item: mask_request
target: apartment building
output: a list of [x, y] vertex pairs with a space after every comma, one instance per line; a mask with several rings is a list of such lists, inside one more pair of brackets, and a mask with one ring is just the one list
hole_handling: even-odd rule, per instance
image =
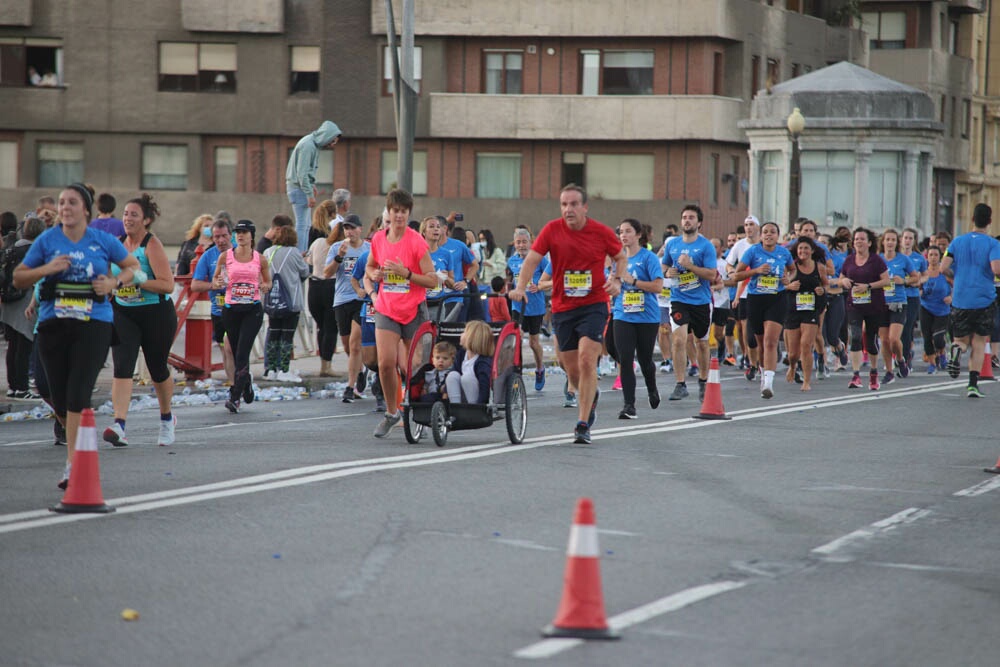
[[[740, 224], [747, 210], [748, 143], [737, 122], [748, 116], [752, 95], [782, 81], [844, 59], [866, 65], [868, 45], [858, 29], [831, 25], [839, 3], [801, 0], [548, 0], [468, 0], [462, 3], [416, 2], [416, 64], [419, 97], [414, 162], [415, 215], [461, 209], [472, 227], [490, 227], [502, 234], [520, 222], [535, 227], [558, 213], [554, 201], [564, 182], [583, 183], [592, 194], [591, 213], [611, 223], [628, 215], [650, 222], [658, 232], [677, 219], [684, 203], [698, 202], [706, 212], [705, 233], [720, 234]], [[379, 212], [381, 195], [395, 182], [396, 147], [384, 0], [257, 0], [234, 4], [203, 0], [78, 0], [65, 4], [31, 0], [6, 0], [0, 7], [0, 206], [20, 212], [71, 180], [84, 180], [121, 198], [151, 190], [166, 211], [158, 232], [175, 242], [198, 213], [222, 209], [263, 222], [288, 209], [283, 180], [286, 157], [297, 140], [325, 119], [335, 120], [346, 134], [334, 152], [324, 152], [318, 179], [324, 192], [343, 186], [355, 192], [355, 210], [366, 217]]]

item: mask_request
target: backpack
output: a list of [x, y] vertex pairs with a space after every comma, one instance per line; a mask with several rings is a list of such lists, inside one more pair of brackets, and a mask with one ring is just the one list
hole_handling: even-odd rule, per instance
[[12, 283], [14, 270], [23, 260], [31, 245], [22, 245], [20, 246], [11, 246], [0, 251], [0, 302], [12, 303], [22, 299], [31, 289], [16, 289]]
[[[272, 285], [270, 290], [262, 297], [264, 310], [269, 317], [282, 318], [292, 314], [292, 295], [290, 287], [282, 277], [280, 272], [294, 248], [287, 248], [280, 267], [274, 268], [272, 263]], [[276, 251], [268, 259], [272, 261]]]

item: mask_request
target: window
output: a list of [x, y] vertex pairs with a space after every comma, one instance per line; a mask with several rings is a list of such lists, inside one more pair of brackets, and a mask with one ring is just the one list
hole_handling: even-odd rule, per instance
[[760, 87], [760, 56], [754, 55], [751, 59], [751, 97], [755, 96]]
[[947, 49], [949, 54], [957, 55], [957, 51], [959, 32], [959, 21], [951, 20], [948, 24], [948, 29], [949, 27]]
[[718, 194], [719, 168], [720, 158], [719, 154], [711, 154], [708, 167], [708, 198], [711, 205], [718, 206]]
[[71, 182], [84, 182], [84, 148], [82, 143], [71, 143], [39, 142], [37, 146], [38, 156], [38, 187], [63, 187]]
[[318, 156], [318, 167], [315, 176], [315, 187], [322, 193], [328, 193], [332, 196], [334, 179], [334, 151], [330, 150], [321, 150]]
[[735, 155], [730, 158], [729, 186], [730, 190], [730, 206], [738, 206], [739, 202], [739, 194], [741, 185], [740, 172], [740, 158]]
[[[383, 150], [382, 154], [381, 183], [381, 193], [385, 194], [397, 184], [397, 177], [398, 156], [396, 150]], [[412, 195], [427, 195], [427, 151], [415, 151], [413, 155], [413, 188]]]
[[315, 46], [291, 46], [291, 54], [290, 93], [317, 93], [319, 89], [320, 55], [320, 48]]
[[801, 67], [799, 63], [793, 63], [791, 71], [791, 77], [794, 78], [798, 77], [800, 74]]
[[968, 99], [963, 99], [962, 103], [961, 132], [961, 138], [969, 138], [969, 134], [971, 119], [971, 101]]
[[586, 187], [590, 196], [597, 198], [623, 200], [647, 200], [653, 198], [654, 160], [653, 155], [629, 154], [621, 155], [591, 154], [586, 156], [585, 169], [585, 177]]
[[897, 152], [877, 151], [872, 153], [869, 163], [868, 193], [867, 212], [869, 225], [875, 227], [882, 227], [891, 226], [897, 223], [899, 212], [900, 170], [901, 154]]
[[522, 76], [523, 56], [520, 51], [512, 52], [488, 52], [484, 52], [484, 63], [485, 71], [483, 81], [483, 92], [487, 94], [522, 94]]
[[769, 58], [767, 60], [767, 80], [766, 80], [768, 88], [780, 82], [780, 64], [777, 59]]
[[237, 186], [238, 150], [236, 147], [216, 147], [214, 150], [214, 173], [215, 177], [214, 190], [218, 192], [237, 192]]
[[574, 183], [585, 188], [587, 187], [586, 181], [585, 156], [583, 153], [571, 153], [567, 152], [562, 155], [562, 174], [561, 183], [564, 184]]
[[0, 188], [10, 189], [18, 187], [18, 147], [16, 142], [12, 141], [0, 141]]
[[653, 91], [653, 73], [654, 55], [652, 51], [596, 51], [586, 50], [581, 52], [581, 94], [588, 95], [602, 94], [607, 95], [650, 95]]
[[476, 153], [476, 198], [487, 198], [516, 199], [520, 198], [521, 171], [521, 155], [512, 153]]
[[782, 182], [785, 165], [782, 151], [765, 151], [760, 162], [763, 169], [761, 191], [761, 210], [757, 218], [766, 221], [774, 221], [779, 219], [778, 212], [783, 204], [787, 202], [787, 192], [783, 192], [779, 186]]
[[903, 49], [906, 45], [906, 12], [899, 11], [897, 12], [863, 12], [861, 28], [868, 34], [870, 42], [870, 49]]
[[713, 95], [723, 95], [723, 83], [724, 79], [723, 56], [722, 52], [714, 52], [713, 57]]
[[[384, 55], [383, 60], [383, 94], [388, 95], [392, 95], [393, 91], [393, 68], [391, 54], [389, 47], [385, 46], [383, 50]], [[422, 47], [414, 46], [413, 63], [414, 88], [415, 92], [420, 93], [422, 76]], [[400, 57], [401, 47], [397, 47], [397, 57]]]
[[184, 145], [167, 145], [147, 144], [142, 146], [142, 163], [141, 188], [171, 190], [185, 190], [187, 186], [187, 165], [188, 147]]
[[237, 49], [235, 44], [162, 42], [159, 45], [159, 90], [170, 92], [217, 92], [234, 93], [236, 89]]
[[833, 226], [849, 224], [848, 220], [853, 208], [856, 157], [854, 151], [802, 151], [800, 159], [802, 192], [800, 198], [800, 215], [816, 221], [821, 225]]
[[580, 91], [582, 95], [598, 95], [600, 91], [600, 52], [595, 50], [583, 50], [581, 53], [581, 86]]
[[59, 87], [63, 85], [63, 60], [62, 43], [60, 39], [23, 38], [12, 38], [2, 37], [0, 41], [0, 86], [20, 86]]

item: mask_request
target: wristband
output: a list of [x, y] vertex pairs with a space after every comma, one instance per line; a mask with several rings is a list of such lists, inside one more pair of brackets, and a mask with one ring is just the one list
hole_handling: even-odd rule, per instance
[[408, 269], [408, 273], [407, 280], [409, 280], [411, 279], [413, 274], [412, 270]]
[[334, 257], [334, 261], [338, 262], [336, 263], [341, 263], [344, 261], [344, 257], [338, 254]]

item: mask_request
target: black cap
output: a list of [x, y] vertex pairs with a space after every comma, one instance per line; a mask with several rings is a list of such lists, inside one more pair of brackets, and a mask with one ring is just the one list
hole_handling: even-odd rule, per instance
[[233, 232], [242, 232], [240, 231], [248, 232], [252, 235], [254, 235], [256, 230], [255, 225], [252, 220], [244, 219], [240, 219], [233, 228]]
[[362, 226], [362, 222], [358, 215], [354, 214], [350, 214], [345, 216], [341, 223], [342, 227], [361, 228]]

